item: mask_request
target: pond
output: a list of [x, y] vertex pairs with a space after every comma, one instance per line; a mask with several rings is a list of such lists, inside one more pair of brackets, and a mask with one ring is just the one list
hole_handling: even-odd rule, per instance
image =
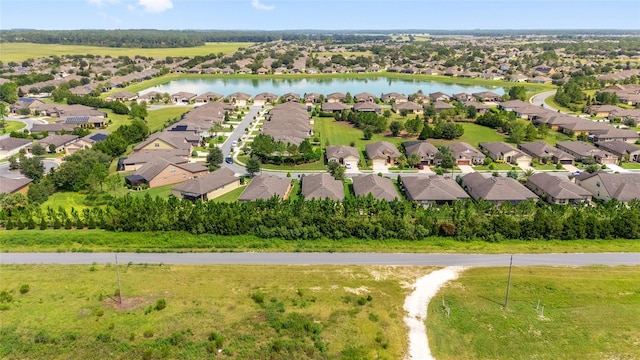
[[140, 95], [152, 91], [172, 94], [182, 91], [200, 94], [207, 92], [214, 92], [226, 95], [236, 92], [243, 92], [254, 96], [260, 93], [267, 92], [282, 95], [290, 92], [302, 95], [306, 93], [318, 93], [326, 95], [335, 92], [349, 92], [353, 95], [363, 92], [368, 92], [378, 96], [384, 93], [397, 92], [407, 95], [415, 93], [420, 90], [425, 94], [440, 92], [450, 95], [463, 92], [470, 93], [490, 90], [500, 95], [504, 94], [504, 89], [500, 87], [491, 87], [443, 83], [418, 79], [400, 79], [380, 76], [367, 78], [316, 78], [266, 79], [228, 78], [198, 79], [186, 79], [174, 80], [168, 83], [149, 88], [141, 92]]

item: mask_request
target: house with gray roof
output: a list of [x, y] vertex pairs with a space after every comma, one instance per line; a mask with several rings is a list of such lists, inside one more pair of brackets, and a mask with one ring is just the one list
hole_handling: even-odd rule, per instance
[[343, 200], [345, 196], [343, 184], [341, 181], [334, 179], [329, 173], [316, 173], [304, 175], [302, 179], [301, 193], [306, 200], [317, 199], [321, 200], [327, 198], [338, 201]]
[[230, 94], [224, 99], [234, 106], [245, 107], [251, 99], [251, 95], [246, 93], [240, 92], [237, 92]]
[[187, 104], [189, 103], [197, 97], [197, 94], [192, 93], [188, 92], [178, 92], [176, 93], [175, 93], [170, 96], [173, 103], [178, 104]]
[[438, 175], [433, 175], [428, 177], [407, 176], [401, 177], [401, 186], [406, 196], [410, 200], [426, 206], [434, 204], [438, 205], [449, 204], [455, 201], [469, 199], [469, 196], [455, 180]]
[[381, 95], [380, 99], [384, 102], [389, 102], [393, 100], [394, 102], [395, 103], [399, 103], [406, 102], [408, 101], [408, 97], [401, 93], [395, 92], [391, 92], [389, 93], [385, 93]]
[[219, 93], [211, 92], [206, 92], [202, 94], [201, 94], [194, 98], [194, 102], [197, 104], [201, 104], [206, 103], [217, 101], [223, 99], [223, 95]]
[[161, 150], [143, 150], [132, 153], [125, 158], [121, 158], [118, 160], [117, 171], [133, 171], [137, 170], [147, 163], [155, 159], [160, 158], [167, 160], [172, 163], [179, 164], [187, 163], [190, 153], [188, 149], [165, 149]]
[[472, 93], [472, 96], [478, 100], [484, 102], [497, 102], [502, 101], [502, 97], [499, 95], [493, 92], [489, 91], [482, 91], [484, 92], [480, 92]]
[[486, 151], [487, 156], [491, 157], [494, 161], [499, 162], [503, 162], [515, 165], [522, 162], [527, 164], [531, 162], [532, 158], [524, 152], [517, 149], [511, 145], [504, 142], [479, 142], [479, 148], [484, 151]]
[[134, 148], [134, 153], [143, 150], [164, 150], [179, 149], [188, 150], [190, 153], [194, 145], [198, 144], [201, 139], [198, 135], [182, 132], [163, 132], [151, 134], [149, 137]]
[[366, 92], [360, 92], [362, 93], [355, 94], [353, 97], [356, 102], [370, 102], [374, 103], [377, 101], [377, 97], [374, 95], [370, 93]]
[[344, 102], [346, 98], [346, 94], [345, 93], [337, 92], [333, 92], [335, 93], [331, 93], [326, 96], [326, 102], [330, 103], [335, 102]]
[[222, 168], [213, 172], [192, 178], [182, 183], [171, 188], [171, 193], [176, 197], [194, 201], [200, 200], [207, 201], [220, 196], [240, 187], [240, 177], [236, 175], [233, 170], [226, 168]]
[[289, 196], [293, 186], [290, 179], [285, 177], [280, 177], [276, 175], [266, 174], [261, 174], [255, 177], [254, 177], [238, 199], [240, 201], [254, 201], [259, 199], [266, 200], [276, 197], [282, 200], [286, 200]]
[[518, 148], [532, 157], [541, 160], [545, 159], [545, 161], [550, 162], [557, 164], [567, 164], [572, 165], [575, 158], [571, 155], [563, 151], [558, 148], [554, 147], [543, 141], [536, 142], [524, 143], [518, 145]]
[[480, 151], [469, 144], [464, 142], [455, 142], [447, 145], [455, 159], [457, 165], [480, 165], [484, 163], [485, 155]]
[[420, 105], [414, 102], [409, 101], [406, 101], [402, 102], [397, 102], [392, 105], [392, 108], [394, 112], [403, 114], [407, 115], [408, 114], [420, 114], [424, 112], [424, 108]]
[[475, 200], [483, 199], [485, 201], [499, 205], [505, 202], [516, 204], [520, 202], [531, 200], [537, 200], [538, 196], [514, 179], [509, 177], [486, 177], [476, 171], [462, 176], [462, 185], [470, 196]]
[[278, 101], [278, 96], [275, 94], [267, 92], [263, 92], [256, 95], [253, 99], [253, 104], [256, 106], [263, 106], [267, 104], [268, 103], [274, 103]]
[[592, 173], [584, 172], [575, 178], [576, 184], [591, 192], [594, 198], [606, 201], [613, 199], [623, 202], [627, 202], [636, 199], [640, 200], [640, 174], [630, 173], [609, 173], [602, 171]]
[[362, 102], [356, 102], [352, 107], [354, 112], [374, 112], [378, 114], [382, 113], [381, 112], [381, 108], [380, 105], [379, 105], [374, 102], [364, 101], [360, 101]]
[[598, 164], [614, 164], [618, 161], [618, 157], [615, 155], [606, 151], [599, 149], [588, 143], [581, 141], [565, 141], [556, 143], [556, 147], [575, 157], [576, 161], [583, 161], [588, 158], [593, 157]]
[[396, 146], [389, 142], [383, 141], [375, 143], [365, 145], [366, 157], [375, 164], [382, 165], [394, 164], [401, 155], [400, 151], [396, 147]]
[[536, 194], [542, 199], [551, 204], [570, 204], [590, 203], [592, 196], [591, 192], [577, 185], [565, 178], [551, 175], [547, 173], [540, 172], [529, 176], [525, 186]]
[[359, 149], [351, 146], [326, 146], [326, 155], [327, 161], [335, 161], [343, 165], [347, 163], [354, 164], [358, 164], [360, 159]]
[[615, 155], [620, 159], [624, 161], [636, 162], [640, 162], [640, 146], [639, 146], [622, 141], [609, 141], [607, 142], [603, 142], [597, 143], [598, 148], [609, 152]]
[[401, 199], [394, 184], [390, 179], [373, 174], [369, 174], [367, 175], [361, 175], [353, 177], [353, 188], [355, 196], [366, 196], [370, 194], [376, 199], [390, 201]]
[[12, 178], [4, 177], [0, 176], [0, 194], [6, 193], [10, 194], [14, 194], [19, 193], [27, 196], [29, 185], [32, 181], [32, 179], [26, 177], [20, 178]]
[[351, 108], [347, 105], [341, 102], [326, 102], [321, 105], [321, 109], [323, 112], [332, 113], [340, 113], [343, 111], [350, 109]]
[[411, 141], [402, 143], [403, 148], [404, 147], [407, 158], [413, 154], [417, 154], [420, 158], [420, 163], [424, 165], [430, 166], [436, 164], [436, 158], [439, 152], [439, 150], [432, 144], [426, 141]]
[[125, 182], [133, 187], [145, 183], [151, 188], [183, 182], [195, 177], [199, 177], [208, 173], [208, 169], [201, 164], [193, 163], [173, 163], [169, 160], [161, 158], [155, 158], [142, 166], [131, 175], [125, 177]]
[[66, 151], [66, 147], [79, 139], [79, 136], [70, 134], [60, 135], [55, 134], [51, 134], [46, 137], [35, 142], [43, 146], [49, 153], [56, 153]]
[[27, 139], [7, 137], [8, 138], [0, 139], [0, 158], [9, 157], [18, 153], [19, 153], [20, 149], [25, 149], [32, 144], [32, 139]]

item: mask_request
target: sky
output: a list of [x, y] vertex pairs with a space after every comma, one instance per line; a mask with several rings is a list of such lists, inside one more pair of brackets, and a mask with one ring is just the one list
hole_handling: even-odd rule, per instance
[[491, 1], [473, 0], [300, 0], [0, 0], [0, 29], [24, 28], [49, 30], [92, 29], [122, 29], [277, 30], [294, 30], [303, 29], [338, 30], [379, 29], [383, 30], [406, 29], [468, 30], [481, 29], [640, 29], [640, 0], [534, 0], [495, 0]]

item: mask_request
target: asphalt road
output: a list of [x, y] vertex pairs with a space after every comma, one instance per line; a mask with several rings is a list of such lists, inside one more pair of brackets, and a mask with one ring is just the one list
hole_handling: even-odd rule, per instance
[[[485, 255], [481, 254], [410, 254], [388, 253], [179, 253], [118, 253], [118, 262], [122, 264], [131, 262], [137, 264], [177, 264], [198, 265], [219, 264], [230, 265], [234, 264], [265, 265], [402, 265], [445, 266], [509, 266], [510, 254]], [[576, 254], [513, 254], [513, 266], [534, 266], [538, 265], [557, 266], [616, 265], [640, 265], [640, 253], [580, 253]], [[74, 264], [115, 263], [115, 253], [1, 253], [0, 264]]]
[[542, 106], [547, 109], [556, 111], [558, 110], [550, 106], [545, 103], [545, 99], [556, 94], [556, 90], [552, 90], [554, 91], [549, 91], [541, 93], [536, 95], [530, 99], [530, 103], [537, 106]]

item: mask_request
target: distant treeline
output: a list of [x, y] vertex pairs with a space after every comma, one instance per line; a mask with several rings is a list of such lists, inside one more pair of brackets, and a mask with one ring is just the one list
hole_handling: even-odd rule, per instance
[[0, 34], [0, 42], [26, 42], [44, 44], [54, 44], [85, 45], [124, 48], [168, 48], [201, 46], [208, 42], [267, 42], [281, 40], [327, 40], [336, 43], [357, 43], [366, 41], [387, 40], [390, 36], [382, 34], [313, 33], [281, 31], [205, 31], [187, 30], [183, 31], [173, 30], [2, 30]]
[[417, 204], [405, 201], [388, 202], [375, 200], [372, 196], [362, 197], [347, 197], [344, 201], [320, 200], [307, 201], [300, 199], [289, 201], [270, 200], [266, 201], [223, 203], [210, 201], [193, 203], [173, 197], [166, 199], [147, 195], [143, 197], [124, 196], [113, 199], [108, 205], [86, 208], [81, 211], [48, 208], [46, 212], [34, 207], [21, 208], [15, 207], [0, 210], [0, 223], [7, 229], [31, 229], [64, 228], [68, 229], [99, 228], [111, 231], [137, 232], [146, 231], [185, 231], [195, 234], [238, 235], [252, 235], [264, 238], [280, 238], [289, 240], [326, 238], [395, 239], [414, 240], [432, 236], [443, 236], [465, 241], [480, 239], [491, 242], [506, 239], [559, 239], [563, 240], [586, 239], [640, 238], [640, 202], [634, 200], [628, 204], [612, 201], [596, 206], [549, 205], [543, 202], [525, 202], [514, 206], [508, 203], [498, 206], [482, 201], [455, 202], [451, 205], [425, 208]]

